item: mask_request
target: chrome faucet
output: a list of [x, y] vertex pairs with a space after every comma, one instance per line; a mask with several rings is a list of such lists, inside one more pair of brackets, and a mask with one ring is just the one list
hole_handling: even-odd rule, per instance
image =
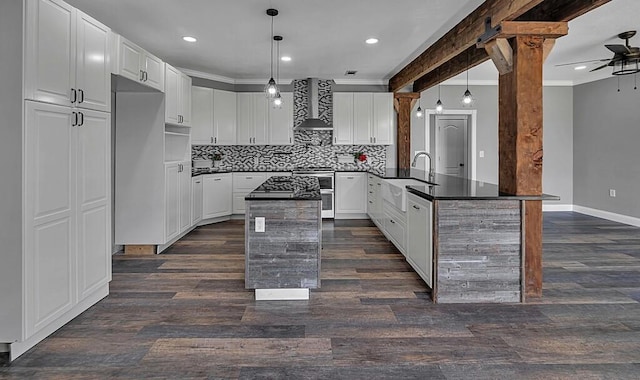
[[433, 161], [431, 156], [428, 152], [424, 151], [420, 151], [415, 154], [411, 167], [416, 167], [417, 161], [418, 158], [423, 155], [427, 156], [429, 159], [429, 170], [428, 172], [429, 180], [432, 181], [434, 176]]

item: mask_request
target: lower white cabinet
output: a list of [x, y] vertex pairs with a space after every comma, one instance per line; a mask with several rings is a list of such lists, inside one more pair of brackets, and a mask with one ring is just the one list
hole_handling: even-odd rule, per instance
[[203, 176], [192, 177], [192, 193], [191, 202], [192, 206], [191, 209], [192, 225], [196, 225], [202, 220], [203, 210]]
[[355, 214], [367, 214], [367, 174], [363, 172], [335, 172], [335, 210], [336, 218], [340, 219], [340, 214], [349, 214], [344, 217], [351, 217]]
[[221, 174], [209, 174], [201, 176], [203, 189], [202, 192], [202, 219], [206, 219], [224, 216], [228, 216], [232, 214], [232, 173], [223, 173]]
[[191, 191], [190, 187], [191, 183], [191, 178], [190, 161], [170, 163], [165, 164], [165, 241], [169, 241], [188, 229], [191, 225], [191, 215], [190, 211], [191, 205]]
[[368, 174], [367, 187], [367, 212], [370, 218], [380, 230], [384, 230], [383, 216], [382, 203], [383, 205], [382, 192], [382, 179], [372, 174]]
[[384, 234], [398, 249], [402, 253], [406, 256], [406, 249], [407, 233], [406, 235], [407, 223], [406, 214], [388, 202], [383, 200], [383, 216]]
[[432, 202], [417, 196], [410, 193], [407, 196], [407, 223], [408, 227], [407, 248], [407, 260], [410, 264], [423, 279], [429, 287], [433, 287], [433, 270], [432, 265], [433, 261], [432, 254], [432, 235], [433, 231], [432, 218]]
[[245, 214], [245, 197], [266, 180], [268, 176], [266, 172], [241, 172], [239, 173], [233, 173], [233, 210], [232, 208], [233, 214]]

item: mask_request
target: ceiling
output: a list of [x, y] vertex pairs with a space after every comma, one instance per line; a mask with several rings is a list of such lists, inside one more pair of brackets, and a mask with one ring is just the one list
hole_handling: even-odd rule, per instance
[[[284, 81], [308, 77], [332, 78], [341, 83], [384, 83], [479, 5], [484, 0], [407, 0], [399, 1], [377, 0], [240, 0], [66, 0], [71, 4], [106, 24], [114, 30], [176, 67], [202, 73], [204, 77], [235, 83], [263, 83], [269, 77], [271, 18], [264, 12], [271, 7], [278, 9], [280, 14], [274, 18], [274, 32], [285, 37], [280, 46], [280, 54], [292, 56], [292, 62], [280, 62], [280, 78]], [[563, 63], [603, 58], [613, 56], [602, 44], [623, 43], [615, 37], [620, 31], [640, 29], [640, 0], [613, 0], [599, 8], [570, 22], [568, 35], [559, 39], [545, 64], [544, 78], [548, 83], [568, 85], [589, 82], [610, 76], [611, 70], [607, 68], [594, 73], [589, 73], [598, 63], [590, 63], [587, 70], [575, 71], [572, 66], [554, 66]], [[497, 72], [490, 61], [469, 71], [470, 83], [497, 82]], [[367, 45], [363, 41], [373, 35], [381, 41], [375, 45]], [[196, 36], [197, 43], [183, 42], [182, 36]], [[630, 40], [633, 46], [640, 46], [640, 35]], [[463, 75], [447, 81], [452, 84], [465, 80]], [[358, 70], [355, 76], [344, 76], [346, 70]]]

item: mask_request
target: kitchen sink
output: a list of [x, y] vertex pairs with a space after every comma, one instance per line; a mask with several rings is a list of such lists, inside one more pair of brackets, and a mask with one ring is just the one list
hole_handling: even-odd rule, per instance
[[432, 185], [436, 184], [428, 183], [412, 179], [383, 179], [382, 190], [383, 199], [390, 203], [403, 212], [406, 212], [406, 195], [407, 193], [406, 186], [411, 185], [419, 186]]

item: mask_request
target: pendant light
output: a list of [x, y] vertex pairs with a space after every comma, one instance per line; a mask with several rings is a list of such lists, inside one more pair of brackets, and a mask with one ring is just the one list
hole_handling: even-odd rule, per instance
[[273, 31], [273, 23], [274, 17], [278, 15], [278, 10], [270, 8], [266, 12], [267, 15], [271, 17], [271, 53], [270, 68], [271, 68], [270, 72], [271, 76], [264, 90], [266, 97], [272, 99], [277, 95], [278, 91], [277, 85], [273, 77], [273, 42], [274, 38]]
[[435, 110], [437, 114], [442, 114], [443, 110], [443, 103], [441, 102], [440, 89], [440, 83], [438, 86], [438, 101], [437, 99]]
[[[280, 41], [282, 41], [284, 37], [277, 35], [279, 36], [274, 36], [273, 38], [276, 42], [276, 61], [277, 59], [276, 68], [276, 83], [280, 82], [279, 81], [279, 55], [280, 57], [279, 49]], [[282, 96], [281, 95], [279, 89], [277, 89], [277, 91], [276, 95], [273, 99], [272, 104], [273, 108], [279, 109], [282, 108], [283, 102]]]
[[419, 99], [419, 105], [416, 111], [415, 116], [420, 119], [423, 118], [424, 114], [423, 109], [422, 111], [420, 104], [421, 106], [421, 96]]
[[461, 101], [463, 107], [472, 107], [474, 102], [474, 100], [473, 96], [469, 90], [468, 86], [469, 78], [468, 73], [469, 75], [469, 55], [467, 52], [467, 60], [466, 81], [466, 91], [465, 91]]

